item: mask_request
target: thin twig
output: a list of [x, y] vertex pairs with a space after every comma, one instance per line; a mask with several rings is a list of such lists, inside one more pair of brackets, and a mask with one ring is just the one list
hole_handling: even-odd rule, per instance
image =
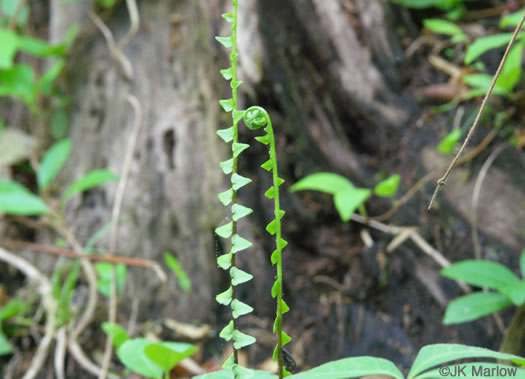
[[[122, 205], [134, 155], [142, 127], [142, 120], [143, 114], [141, 105], [137, 98], [132, 95], [128, 95], [127, 100], [131, 105], [134, 111], [135, 117], [133, 132], [128, 144], [115, 197], [115, 200], [112, 213], [112, 226], [110, 238], [110, 251], [116, 251], [118, 247], [118, 241], [119, 221], [122, 208]], [[118, 304], [116, 268], [113, 264], [112, 269], [110, 292], [110, 299], [108, 319], [109, 323], [116, 323], [117, 319], [117, 312]], [[112, 336], [108, 335], [106, 341], [105, 350], [102, 365], [102, 369], [98, 379], [105, 379], [110, 365], [112, 354]]]
[[158, 263], [150, 260], [129, 257], [111, 254], [106, 256], [91, 254], [83, 254], [74, 250], [52, 246], [49, 246], [15, 240], [10, 240], [0, 244], [10, 248], [26, 248], [33, 251], [46, 253], [75, 259], [79, 259], [83, 258], [91, 261], [108, 262], [108, 263], [121, 264], [128, 266], [150, 269], [154, 272], [162, 283], [167, 282], [167, 276]]
[[494, 161], [499, 155], [508, 145], [503, 144], [500, 145], [492, 152], [484, 163], [480, 171], [475, 183], [472, 198], [471, 221], [472, 226], [471, 227], [472, 238], [474, 249], [476, 259], [481, 259], [481, 254], [478, 237], [477, 226], [477, 209], [478, 205], [483, 182], [489, 169]]
[[122, 68], [124, 75], [126, 79], [131, 81], [134, 77], [133, 70], [132, 66], [129, 60], [115, 44], [114, 38], [112, 33], [106, 25], [100, 18], [97, 14], [90, 10], [89, 12], [89, 16], [101, 32], [105, 39], [111, 54], [114, 59], [119, 62]]
[[130, 28], [126, 34], [121, 40], [118, 44], [118, 49], [122, 50], [126, 47], [138, 31], [140, 24], [140, 19], [138, 10], [136, 0], [126, 0], [126, 3], [130, 17], [130, 24], [131, 22]]
[[56, 333], [56, 341], [57, 339], [56, 345], [54, 359], [55, 374], [57, 379], [65, 379], [66, 377], [64, 373], [64, 366], [66, 349], [67, 343], [66, 326], [62, 326]]
[[474, 133], [479, 123], [479, 121], [487, 103], [488, 99], [492, 93], [507, 58], [510, 50], [522, 26], [525, 21], [525, 13], [524, 13], [519, 24], [518, 24], [501, 60], [488, 91], [483, 100], [480, 108], [471, 128], [470, 129], [464, 142], [443, 176], [437, 181], [437, 185], [428, 208], [430, 210], [435, 199], [441, 187], [445, 186], [450, 174]]
[[52, 294], [52, 288], [48, 278], [43, 275], [28, 261], [0, 247], [0, 259], [10, 265], [22, 272], [30, 279], [39, 283], [39, 291], [42, 298], [42, 304], [46, 311], [46, 319], [45, 334], [40, 342], [29, 367], [24, 375], [23, 379], [32, 379], [37, 376], [48, 355], [48, 351], [52, 342], [55, 331], [56, 314], [57, 304]]

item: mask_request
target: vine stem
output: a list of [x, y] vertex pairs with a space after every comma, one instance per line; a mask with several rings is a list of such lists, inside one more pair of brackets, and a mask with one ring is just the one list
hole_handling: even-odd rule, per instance
[[494, 76], [491, 84], [483, 100], [477, 115], [467, 135], [467, 136], [460, 149], [448, 167], [444, 175], [437, 182], [437, 184], [431, 200], [427, 209], [430, 210], [441, 187], [445, 186], [451, 172], [459, 159], [474, 133], [478, 125], [488, 100], [494, 89], [503, 67], [506, 61], [511, 48], [515, 41], [519, 32], [521, 29], [525, 20], [525, 12], [514, 32], [512, 37], [507, 46], [498, 68]]
[[[238, 8], [238, 0], [233, 0], [233, 12], [232, 35], [233, 44], [232, 45], [231, 60], [232, 78], [231, 83], [235, 83], [237, 80], [237, 69], [236, 65], [237, 61], [237, 30]], [[232, 113], [233, 127], [233, 144], [238, 143], [238, 121], [236, 122], [233, 116], [234, 111], [238, 110], [237, 97], [237, 90], [236, 86], [232, 86], [232, 95], [233, 109]], [[232, 197], [232, 239], [237, 231], [237, 223], [233, 218], [233, 206], [237, 201], [237, 191], [232, 187], [233, 192]], [[238, 351], [235, 347], [235, 345], [232, 341], [233, 353], [233, 363], [238, 365]], [[234, 154], [233, 159], [233, 166], [232, 175], [237, 174], [237, 158]], [[232, 254], [231, 266], [230, 270], [236, 266], [236, 255]], [[232, 303], [236, 298], [236, 286], [232, 284]], [[237, 322], [232, 312], [233, 329], [237, 331]]]
[[277, 279], [278, 283], [277, 300], [277, 356], [279, 375], [279, 379], [283, 378], [283, 359], [282, 328], [282, 249], [280, 244], [281, 238], [281, 223], [279, 222], [280, 216], [279, 182], [276, 152], [276, 147], [272, 124], [270, 119], [266, 113], [265, 113], [267, 121], [267, 132], [270, 136], [270, 150], [269, 152], [270, 158], [274, 163], [272, 171], [273, 175], [274, 197], [274, 209], [276, 224], [276, 248], [278, 252], [277, 269]]

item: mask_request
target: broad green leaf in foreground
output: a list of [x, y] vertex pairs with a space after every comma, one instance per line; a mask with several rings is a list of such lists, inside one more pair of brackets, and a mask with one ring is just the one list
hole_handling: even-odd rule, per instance
[[474, 320], [500, 310], [512, 304], [510, 300], [507, 296], [494, 292], [483, 293], [485, 292], [477, 292], [475, 293], [459, 297], [450, 302], [446, 310], [443, 322], [445, 325], [466, 322]]
[[342, 220], [342, 221], [346, 222], [350, 220], [352, 215], [357, 208], [361, 205], [369, 198], [371, 194], [371, 190], [367, 189], [353, 187], [345, 191], [342, 191], [335, 194], [334, 199], [335, 206]]
[[500, 27], [503, 28], [510, 26], [514, 27], [518, 26], [519, 22], [520, 22], [524, 12], [523, 10], [520, 10], [503, 17], [500, 22]]
[[119, 177], [107, 170], [103, 169], [97, 169], [89, 172], [79, 179], [72, 184], [66, 191], [63, 196], [63, 200], [64, 202], [71, 198], [74, 194], [88, 190], [109, 181], [117, 181]]
[[518, 283], [519, 279], [515, 274], [506, 267], [498, 263], [486, 260], [466, 260], [454, 264], [440, 271], [442, 275], [450, 279], [461, 280], [469, 284], [481, 287], [485, 287], [502, 291], [508, 287]]
[[466, 38], [461, 28], [452, 22], [440, 19], [424, 19], [423, 23], [425, 27], [436, 33], [441, 34], [453, 36], [462, 36], [465, 40]]
[[298, 374], [292, 375], [291, 378], [298, 379], [343, 379], [359, 377], [371, 375], [380, 375], [389, 376], [398, 379], [404, 379], [403, 375], [392, 362], [385, 359], [365, 356], [366, 357], [359, 357], [347, 358], [327, 363]]
[[37, 196], [33, 194], [23, 186], [11, 181], [0, 181], [0, 213], [19, 215], [40, 215], [48, 212], [48, 208], [44, 202]]
[[439, 365], [461, 359], [470, 358], [491, 358], [501, 360], [508, 360], [521, 365], [525, 365], [525, 359], [519, 357], [511, 354], [502, 353], [482, 348], [456, 344], [436, 344], [426, 346], [421, 349], [416, 358], [408, 375], [407, 379], [411, 379], [415, 378], [420, 374], [429, 369]]
[[144, 350], [145, 355], [153, 362], [163, 369], [164, 372], [168, 372], [181, 361], [186, 358], [191, 356], [197, 352], [198, 348], [194, 345], [185, 343], [167, 342], [160, 343], [151, 344], [145, 347]]
[[44, 190], [53, 180], [58, 174], [66, 162], [71, 151], [72, 144], [70, 139], [64, 139], [52, 145], [43, 157], [37, 175], [37, 182], [40, 190]]
[[128, 368], [133, 371], [148, 378], [160, 378], [163, 373], [161, 368], [157, 365], [149, 360], [149, 358], [145, 355], [144, 350], [148, 345], [154, 344], [154, 342], [143, 338], [127, 340], [125, 343], [121, 345], [117, 352], [117, 354], [122, 363]]
[[346, 178], [337, 174], [326, 172], [321, 172], [306, 176], [290, 187], [291, 192], [310, 190], [328, 193], [334, 195], [339, 192], [354, 188], [353, 184]]

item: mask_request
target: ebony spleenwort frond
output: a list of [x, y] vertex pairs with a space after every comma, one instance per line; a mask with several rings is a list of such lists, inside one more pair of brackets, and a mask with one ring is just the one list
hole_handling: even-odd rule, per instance
[[216, 133], [227, 143], [231, 143], [232, 158], [220, 163], [220, 167], [226, 175], [231, 175], [231, 188], [218, 195], [219, 201], [225, 206], [231, 205], [231, 221], [217, 228], [215, 231], [220, 237], [231, 240], [231, 249], [229, 253], [217, 257], [217, 264], [224, 270], [229, 271], [231, 282], [230, 287], [216, 297], [217, 302], [225, 306], [231, 306], [232, 318], [220, 333], [220, 337], [228, 341], [233, 340], [233, 352], [230, 358], [224, 364], [224, 369], [231, 369], [236, 379], [245, 376], [245, 369], [238, 364], [238, 350], [255, 342], [255, 338], [238, 331], [236, 319], [253, 311], [252, 307], [236, 299], [236, 287], [252, 279], [252, 275], [243, 271], [236, 267], [236, 254], [252, 246], [252, 243], [237, 234], [237, 222], [251, 213], [251, 209], [237, 203], [237, 191], [244, 186], [251, 182], [251, 179], [242, 176], [237, 173], [237, 160], [241, 153], [249, 147], [249, 145], [238, 142], [238, 124], [246, 112], [237, 110], [237, 90], [241, 83], [237, 78], [236, 68], [238, 55], [236, 43], [237, 29], [238, 0], [233, 0], [233, 12], [222, 15], [232, 26], [232, 35], [227, 37], [215, 37], [225, 48], [232, 49], [230, 56], [230, 67], [221, 71], [222, 76], [229, 81], [232, 91], [232, 98], [218, 101], [225, 111], [232, 114], [232, 126], [226, 129], [220, 130]]
[[282, 330], [283, 320], [283, 314], [290, 310], [283, 298], [282, 250], [288, 243], [281, 237], [281, 220], [285, 213], [280, 207], [279, 198], [279, 186], [285, 181], [278, 176], [278, 173], [275, 139], [271, 121], [267, 112], [262, 107], [254, 106], [245, 111], [244, 120], [247, 127], [252, 130], [256, 130], [263, 127], [266, 134], [255, 138], [259, 142], [269, 146], [269, 160], [264, 163], [261, 167], [268, 171], [271, 171], [273, 176], [273, 185], [270, 189], [266, 191], [265, 196], [274, 200], [274, 214], [275, 218], [267, 225], [266, 229], [270, 235], [275, 235], [276, 249], [271, 256], [271, 263], [276, 266], [276, 280], [272, 288], [272, 296], [277, 299], [277, 308], [273, 331], [277, 337], [277, 345], [274, 351], [273, 359], [278, 361], [279, 371], [279, 378], [291, 375], [284, 367], [283, 354], [283, 346], [290, 342], [291, 338]]

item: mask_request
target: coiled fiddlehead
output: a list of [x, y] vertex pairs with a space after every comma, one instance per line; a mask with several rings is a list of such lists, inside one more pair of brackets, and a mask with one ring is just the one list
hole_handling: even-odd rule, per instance
[[274, 200], [274, 214], [275, 218], [267, 225], [266, 229], [269, 234], [275, 235], [276, 249], [271, 256], [271, 263], [276, 266], [276, 280], [272, 287], [272, 297], [277, 298], [277, 308], [273, 331], [276, 335], [277, 339], [277, 345], [274, 350], [273, 359], [278, 361], [279, 371], [279, 378], [291, 375], [284, 367], [283, 350], [283, 346], [290, 342], [291, 338], [282, 330], [283, 320], [283, 314], [289, 311], [289, 308], [283, 299], [282, 251], [288, 243], [282, 238], [281, 231], [281, 220], [285, 213], [280, 207], [279, 196], [279, 186], [283, 184], [284, 180], [279, 178], [276, 151], [275, 138], [270, 117], [264, 108], [257, 106], [253, 106], [246, 110], [244, 117], [244, 122], [249, 129], [254, 130], [264, 127], [266, 134], [255, 138], [259, 142], [269, 146], [269, 159], [261, 167], [268, 171], [271, 171], [273, 176], [273, 186], [265, 192], [265, 196]]
[[227, 37], [215, 37], [225, 48], [232, 49], [230, 56], [230, 67], [221, 71], [222, 76], [229, 81], [232, 91], [232, 98], [218, 101], [225, 111], [232, 114], [233, 125], [229, 128], [217, 131], [217, 134], [227, 143], [231, 143], [232, 158], [220, 163], [220, 167], [226, 175], [231, 175], [231, 188], [217, 195], [220, 201], [224, 206], [231, 206], [231, 221], [217, 228], [215, 231], [220, 237], [231, 240], [231, 249], [229, 253], [217, 257], [218, 266], [229, 272], [231, 280], [230, 287], [222, 293], [216, 296], [217, 302], [225, 306], [231, 306], [232, 319], [220, 333], [220, 337], [228, 341], [233, 340], [233, 353], [224, 365], [224, 369], [231, 369], [236, 379], [249, 376], [247, 370], [238, 364], [238, 350], [255, 342], [255, 338], [241, 332], [237, 326], [237, 318], [253, 311], [252, 307], [238, 300], [236, 294], [236, 287], [252, 279], [252, 275], [243, 271], [236, 267], [236, 254], [252, 246], [251, 242], [241, 237], [237, 232], [237, 222], [254, 211], [237, 203], [237, 191], [244, 186], [251, 182], [251, 179], [242, 176], [237, 173], [237, 160], [240, 154], [250, 146], [248, 144], [238, 143], [238, 124], [246, 112], [237, 110], [237, 88], [242, 84], [237, 79], [236, 65], [238, 56], [236, 43], [237, 31], [237, 17], [238, 11], [237, 0], [233, 0], [233, 13], [222, 14], [223, 18], [232, 24], [232, 35]]

